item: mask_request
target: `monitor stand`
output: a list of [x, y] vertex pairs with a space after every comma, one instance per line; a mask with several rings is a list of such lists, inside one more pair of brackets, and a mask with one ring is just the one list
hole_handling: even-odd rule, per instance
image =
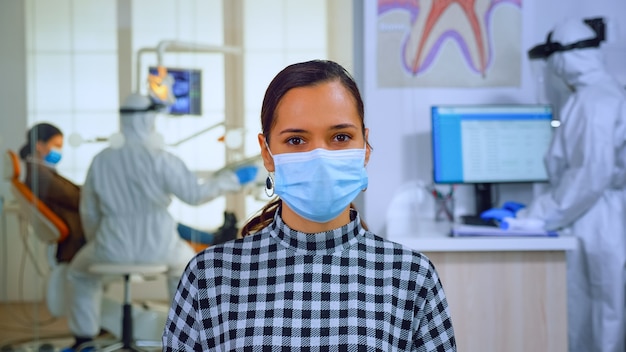
[[492, 226], [499, 226], [492, 220], [487, 221], [480, 218], [480, 214], [485, 211], [489, 209], [493, 208], [492, 187], [492, 183], [474, 183], [475, 207], [476, 210], [474, 215], [465, 215], [461, 216], [461, 223], [469, 225]]

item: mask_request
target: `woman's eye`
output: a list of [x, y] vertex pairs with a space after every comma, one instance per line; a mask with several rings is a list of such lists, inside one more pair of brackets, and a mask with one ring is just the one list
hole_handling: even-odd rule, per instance
[[292, 137], [287, 140], [288, 144], [295, 145], [299, 145], [303, 142], [301, 138], [299, 137]]
[[335, 139], [339, 142], [346, 142], [350, 140], [352, 138], [349, 135], [345, 134], [339, 134], [335, 136]]

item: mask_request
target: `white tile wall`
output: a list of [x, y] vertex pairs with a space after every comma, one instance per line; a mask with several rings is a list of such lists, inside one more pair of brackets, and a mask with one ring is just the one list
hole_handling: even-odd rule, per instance
[[[264, 95], [267, 87], [276, 74], [286, 66], [285, 52], [281, 50], [272, 51], [252, 50], [247, 50], [244, 59], [244, 75], [246, 82], [244, 89], [245, 109], [253, 111], [258, 111], [260, 117], [260, 110]], [[250, 123], [248, 120], [246, 123]]]
[[29, 30], [32, 30], [34, 40], [33, 45], [33, 49], [38, 51], [61, 52], [65, 52], [72, 49], [72, 19], [74, 15], [72, 11], [71, 0], [51, 0], [47, 1], [35, 0], [31, 0], [34, 6], [28, 6], [31, 11], [26, 14], [32, 18], [28, 21], [29, 26]]
[[176, 36], [177, 17], [179, 10], [179, 1], [163, 0], [132, 0], [132, 10], [133, 16], [132, 21], [133, 31], [156, 31], [162, 33], [169, 33], [171, 38]]
[[[72, 125], [69, 130], [64, 130], [67, 138], [73, 133], [77, 133], [82, 136], [85, 140], [92, 140], [103, 137], [109, 137], [113, 134], [119, 132], [119, 116], [116, 111], [106, 112], [80, 112], [80, 111], [75, 114]], [[79, 149], [86, 144], [83, 144]], [[70, 143], [66, 140], [68, 144]]]
[[118, 69], [117, 54], [114, 52], [108, 53], [85, 53], [77, 52], [73, 57], [72, 77], [73, 79], [73, 109], [83, 112], [99, 112], [106, 111], [113, 112], [117, 110], [118, 100], [118, 77], [117, 73]]
[[285, 28], [285, 0], [266, 0], [262, 1], [252, 0], [244, 0], [244, 23], [246, 23], [246, 28], [244, 28], [244, 44], [246, 48], [246, 54], [250, 51], [281, 51], [285, 50], [285, 37], [287, 28]]
[[194, 39], [211, 44], [223, 44], [224, 32], [223, 8], [221, 0], [196, 0], [191, 10], [190, 18], [193, 18]]
[[33, 95], [32, 107], [34, 111], [49, 112], [70, 111], [72, 108], [74, 86], [73, 88], [74, 79], [72, 70], [73, 58], [70, 52], [48, 53], [41, 53], [37, 51], [30, 55], [34, 65], [32, 73], [34, 77], [33, 86], [34, 97]]
[[326, 19], [326, 7], [325, 2], [317, 0], [301, 0], [296, 2], [292, 1], [284, 1], [285, 11], [286, 9], [284, 18], [286, 30], [284, 31], [286, 42], [285, 44], [289, 51], [298, 50], [307, 50], [316, 49], [324, 52], [326, 49], [326, 40], [327, 36], [326, 31], [327, 26]]
[[108, 1], [72, 1], [72, 16], [73, 26], [72, 30], [73, 42], [73, 48], [78, 51], [87, 51], [117, 53], [117, 31], [116, 8]]

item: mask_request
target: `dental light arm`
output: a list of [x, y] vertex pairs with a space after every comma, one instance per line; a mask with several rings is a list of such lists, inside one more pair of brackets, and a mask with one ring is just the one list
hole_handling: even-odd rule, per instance
[[142, 66], [141, 58], [144, 53], [157, 53], [157, 66], [163, 66], [163, 57], [165, 52], [184, 53], [217, 53], [238, 55], [242, 53], [241, 48], [230, 46], [223, 46], [202, 44], [172, 40], [163, 40], [155, 47], [142, 48], [138, 50], [136, 64], [137, 65], [136, 72], [136, 90], [139, 91], [142, 86], [141, 76]]
[[[68, 139], [69, 143], [72, 147], [76, 148], [85, 143], [94, 143], [109, 142], [112, 137], [97, 137], [89, 139], [84, 139], [79, 133], [73, 132]], [[227, 147], [234, 148], [239, 147], [242, 142], [241, 132], [243, 133], [242, 129], [230, 129], [224, 136]], [[175, 142], [166, 144], [168, 147], [176, 147], [213, 129], [224, 125], [224, 123], [220, 122], [198, 131]]]

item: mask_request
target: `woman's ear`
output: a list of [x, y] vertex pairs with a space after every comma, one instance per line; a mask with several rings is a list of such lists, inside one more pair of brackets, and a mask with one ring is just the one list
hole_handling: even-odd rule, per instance
[[271, 157], [270, 152], [266, 143], [265, 137], [262, 133], [258, 133], [258, 140], [261, 152], [261, 154], [264, 164], [265, 167], [268, 172], [274, 172], [274, 165], [272, 155]]
[[368, 164], [371, 152], [371, 148], [368, 142], [369, 129], [367, 128], [365, 128], [365, 141], [366, 147], [365, 162], [365, 166]]

